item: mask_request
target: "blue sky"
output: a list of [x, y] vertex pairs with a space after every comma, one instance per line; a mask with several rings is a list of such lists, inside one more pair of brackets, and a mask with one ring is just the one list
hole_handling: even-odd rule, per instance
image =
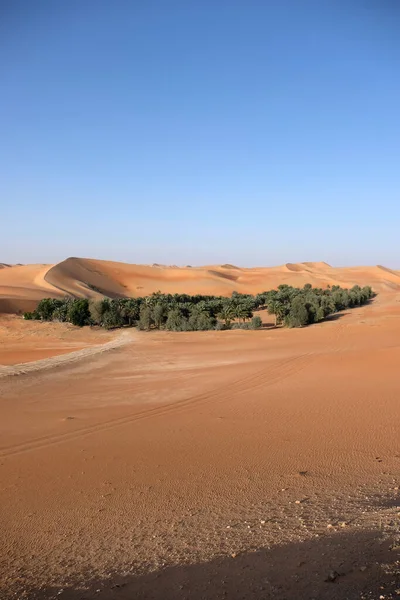
[[336, 265], [381, 263], [400, 269], [400, 37], [400, 4], [395, 0], [244, 0], [72, 1], [68, 2], [0, 0], [0, 262], [54, 262], [72, 255], [134, 262], [180, 264], [233, 263], [245, 266], [280, 264], [289, 261], [324, 260]]

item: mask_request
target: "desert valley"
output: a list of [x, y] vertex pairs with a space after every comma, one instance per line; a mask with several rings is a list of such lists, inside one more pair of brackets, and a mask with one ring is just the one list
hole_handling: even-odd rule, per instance
[[[400, 272], [383, 267], [334, 268], [322, 262], [293, 263], [277, 267], [241, 268], [228, 264], [203, 267], [146, 266], [72, 257], [55, 265], [0, 265], [0, 465], [1, 471], [0, 518], [2, 537], [0, 560], [1, 598], [129, 599], [195, 599], [393, 598], [399, 595], [400, 446], [399, 442]], [[363, 305], [338, 312], [306, 328], [277, 327], [269, 310], [256, 311], [263, 325], [257, 330], [161, 331], [130, 328], [76, 327], [68, 323], [23, 319], [22, 313], [34, 310], [42, 298], [136, 298], [156, 293], [202, 295], [260, 294], [284, 284], [301, 288], [307, 283], [316, 288], [370, 286], [377, 295]]]

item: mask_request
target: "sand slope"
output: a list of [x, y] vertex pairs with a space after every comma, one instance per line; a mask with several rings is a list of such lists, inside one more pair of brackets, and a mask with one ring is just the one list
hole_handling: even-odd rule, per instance
[[137, 296], [150, 294], [159, 290], [166, 293], [174, 293], [230, 295], [234, 290], [244, 293], [256, 293], [273, 288], [283, 283], [298, 286], [310, 283], [316, 286], [322, 286], [338, 284], [344, 286], [371, 284], [378, 292], [400, 290], [400, 272], [382, 266], [334, 268], [323, 262], [288, 263], [277, 267], [240, 268], [230, 264], [199, 267], [170, 267], [162, 265], [140, 265], [100, 260], [71, 257], [55, 265], [38, 265], [4, 266], [0, 271], [0, 312], [18, 312], [32, 309], [42, 297], [61, 297], [67, 295], [75, 297], [99, 297], [103, 295], [114, 297]]
[[59, 289], [46, 282], [44, 277], [49, 268], [49, 265], [37, 264], [31, 265], [19, 265], [11, 266], [0, 269], [0, 312], [18, 312], [26, 310], [32, 310], [36, 305], [39, 300], [45, 297], [59, 297], [63, 295]]

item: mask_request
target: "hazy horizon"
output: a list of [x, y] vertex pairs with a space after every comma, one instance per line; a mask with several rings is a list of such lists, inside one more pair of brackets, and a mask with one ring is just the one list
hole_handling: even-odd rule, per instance
[[399, 267], [387, 265], [379, 263], [373, 264], [365, 264], [361, 263], [355, 264], [333, 264], [323, 260], [289, 260], [282, 263], [250, 264], [246, 264], [234, 263], [226, 261], [202, 263], [196, 263], [190, 264], [184, 261], [182, 262], [170, 263], [163, 261], [155, 261], [139, 262], [116, 259], [111, 259], [106, 257], [88, 256], [68, 256], [55, 261], [46, 261], [28, 262], [30, 261], [9, 262], [0, 260], [0, 264], [6, 264], [12, 266], [21, 266], [33, 264], [39, 264], [48, 265], [57, 264], [71, 258], [85, 259], [92, 260], [110, 262], [118, 262], [128, 264], [134, 264], [148, 266], [175, 268], [198, 268], [216, 265], [221, 266], [227, 265], [244, 269], [270, 268], [288, 264], [325, 263], [328, 267], [337, 268], [349, 268], [382, 266], [394, 270], [399, 270]]

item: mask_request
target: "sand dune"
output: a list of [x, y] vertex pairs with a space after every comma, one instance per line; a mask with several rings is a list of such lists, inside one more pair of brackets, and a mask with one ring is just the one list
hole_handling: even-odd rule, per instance
[[303, 262], [302, 264], [315, 269], [320, 269], [324, 270], [333, 268], [329, 264], [323, 261], [319, 262]]
[[49, 268], [49, 265], [35, 264], [33, 265], [17, 265], [4, 268], [0, 270], [0, 312], [10, 313], [33, 309], [39, 300], [45, 297], [59, 297], [63, 295], [59, 289], [46, 282], [44, 278], [45, 274]]
[[112, 277], [103, 267], [103, 261], [95, 261], [86, 259], [74, 258], [69, 258], [64, 261], [52, 267], [46, 272], [45, 277], [46, 281], [66, 294], [78, 297], [95, 297], [103, 295], [111, 297], [120, 297], [126, 295], [126, 290], [122, 284], [118, 281], [118, 277]]
[[158, 264], [150, 266], [100, 260], [71, 257], [57, 264], [51, 265], [38, 265], [4, 266], [0, 271], [0, 312], [19, 312], [32, 309], [42, 297], [61, 297], [67, 295], [75, 297], [121, 297], [147, 295], [159, 290], [166, 293], [174, 293], [230, 295], [234, 290], [244, 293], [256, 293], [273, 288], [283, 283], [298, 286], [310, 283], [316, 286], [339, 285], [346, 286], [371, 284], [377, 291], [393, 291], [400, 290], [400, 272], [382, 266], [334, 268], [323, 262], [288, 263], [277, 267], [240, 268], [230, 264], [195, 267], [170, 267]]

